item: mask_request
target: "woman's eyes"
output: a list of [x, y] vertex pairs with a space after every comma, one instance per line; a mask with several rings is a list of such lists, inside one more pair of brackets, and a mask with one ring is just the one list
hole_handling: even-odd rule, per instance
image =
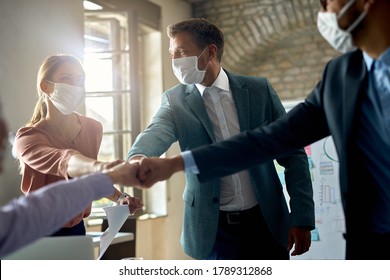
[[67, 76], [62, 76], [60, 79], [61, 82], [68, 82], [72, 80], [71, 77]]
[[74, 78], [70, 76], [64, 76], [60, 77], [60, 83], [66, 83], [78, 86], [84, 86], [85, 81], [84, 77], [76, 78]]

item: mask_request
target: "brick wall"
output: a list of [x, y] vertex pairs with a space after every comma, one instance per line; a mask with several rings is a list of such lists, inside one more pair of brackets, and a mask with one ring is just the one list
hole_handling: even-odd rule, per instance
[[[329, 46], [327, 42], [319, 35], [316, 29], [312, 28], [305, 30], [301, 30], [294, 32], [286, 33], [285, 37], [264, 51], [257, 55], [252, 55], [252, 63], [247, 67], [247, 71], [241, 70], [244, 74], [267, 77], [277, 92], [281, 99], [300, 99], [307, 96], [318, 82], [326, 62], [339, 54]], [[238, 71], [241, 69], [233, 69]]]
[[319, 34], [316, 25], [316, 17], [318, 10], [318, 1], [312, 0], [302, 0], [298, 1], [282, 0], [271, 1], [267, 0], [248, 1], [240, 0], [207, 0], [193, 3], [193, 16], [207, 18], [217, 25], [223, 31], [225, 38], [225, 51], [222, 63], [224, 68], [233, 72], [246, 75], [263, 76], [268, 78], [282, 100], [303, 99], [308, 95], [319, 80], [323, 69], [327, 61], [339, 55]]

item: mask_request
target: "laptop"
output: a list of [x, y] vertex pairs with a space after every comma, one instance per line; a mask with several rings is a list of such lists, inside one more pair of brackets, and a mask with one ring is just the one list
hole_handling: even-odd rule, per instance
[[59, 237], [44, 237], [10, 254], [3, 258], [5, 260], [94, 260], [95, 256], [92, 237], [88, 236], [61, 236]]

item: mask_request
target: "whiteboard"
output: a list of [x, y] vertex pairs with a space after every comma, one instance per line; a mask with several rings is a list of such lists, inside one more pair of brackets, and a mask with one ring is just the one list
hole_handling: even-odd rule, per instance
[[[343, 235], [345, 231], [345, 221], [340, 192], [339, 183], [339, 163], [336, 151], [332, 137], [329, 136], [314, 143], [306, 147], [305, 150], [308, 156], [309, 165], [313, 188], [313, 197], [315, 205], [315, 228], [311, 233], [312, 237], [311, 250], [300, 256], [291, 257], [291, 259], [345, 259], [345, 241]], [[303, 100], [282, 101], [287, 112]], [[281, 182], [285, 187], [283, 168], [279, 166], [275, 162]], [[284, 191], [287, 201], [289, 201], [289, 197], [284, 186]]]
[[[311, 233], [312, 241], [310, 250], [304, 254], [300, 256], [291, 257], [291, 259], [345, 259], [345, 241], [343, 237], [345, 230], [345, 222], [339, 186], [339, 164], [332, 137], [327, 137], [306, 147], [305, 150], [308, 156], [310, 172], [312, 181], [315, 207], [315, 228]], [[279, 166], [275, 162], [281, 182], [285, 187], [283, 168]], [[284, 187], [286, 199], [289, 201], [289, 197]]]

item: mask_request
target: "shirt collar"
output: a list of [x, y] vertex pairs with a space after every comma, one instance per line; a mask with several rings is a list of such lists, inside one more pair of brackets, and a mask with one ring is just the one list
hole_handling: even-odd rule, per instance
[[[228, 77], [226, 73], [223, 69], [222, 66], [216, 79], [212, 85], [209, 87], [215, 87], [220, 89], [224, 91], [229, 91], [229, 82]], [[206, 87], [200, 84], [196, 84], [195, 86], [196, 86], [202, 97], [203, 95], [203, 93]]]
[[[385, 52], [381, 54], [379, 58], [377, 60], [381, 61], [386, 64], [387, 67], [390, 67], [390, 47], [388, 48], [387, 48]], [[368, 53], [363, 52], [363, 56], [368, 70], [370, 71], [373, 63], [374, 61], [374, 59], [367, 54]]]
[[363, 57], [367, 67], [368, 71], [371, 71], [371, 69], [374, 59], [365, 52], [363, 52]]
[[390, 47], [377, 59], [383, 62], [385, 65], [386, 63], [386, 67], [390, 67]]

